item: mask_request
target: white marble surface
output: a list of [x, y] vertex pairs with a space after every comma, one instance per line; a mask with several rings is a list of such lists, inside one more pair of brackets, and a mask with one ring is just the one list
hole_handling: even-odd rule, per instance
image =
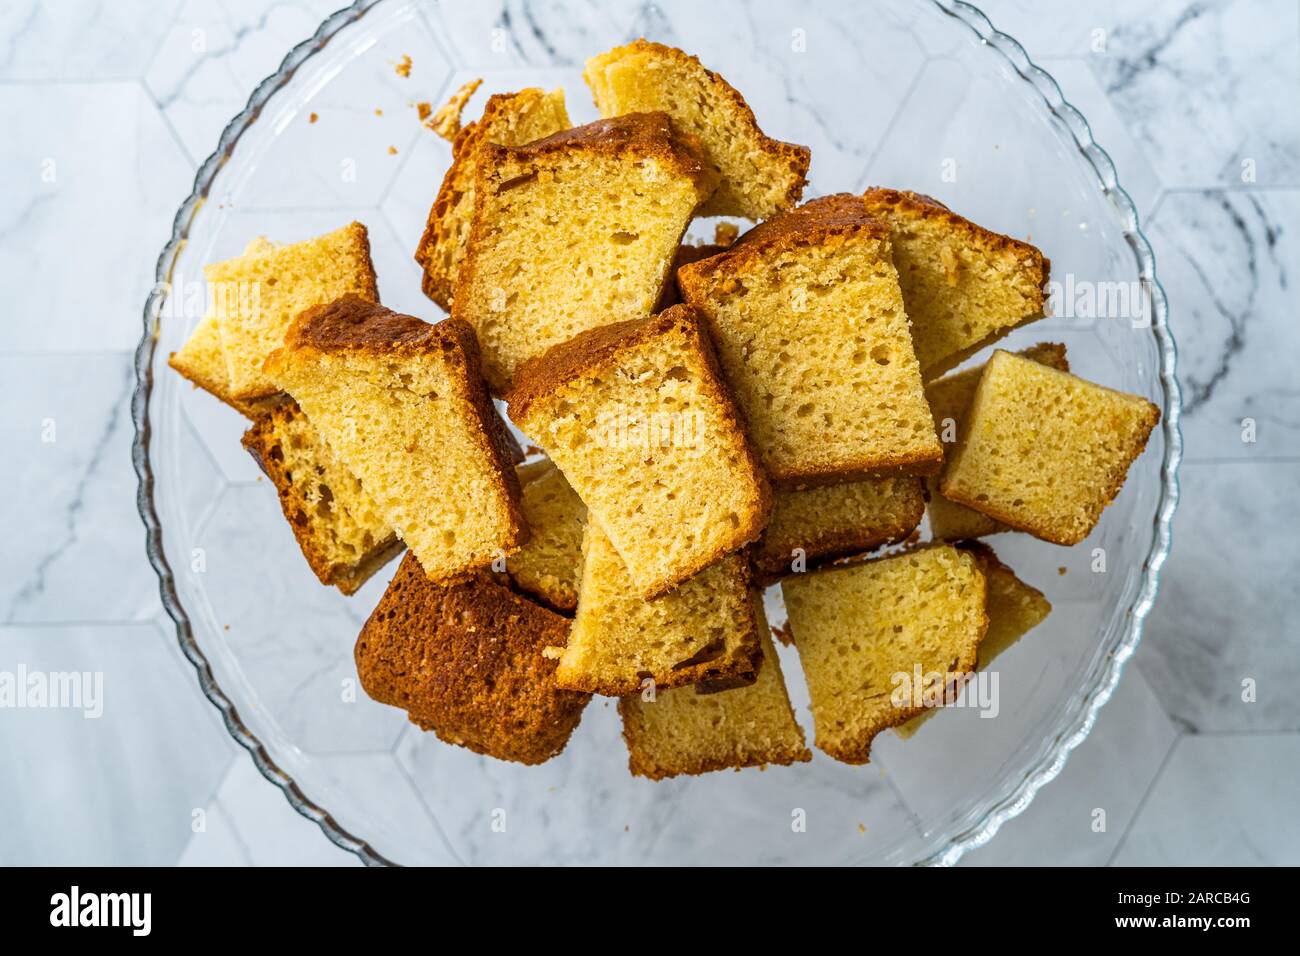
[[[176, 648], [144, 553], [130, 459], [130, 359], [155, 258], [195, 169], [256, 82], [336, 4], [332, 0], [139, 2], [14, 0], [0, 9], [0, 173], [0, 276], [10, 309], [0, 331], [3, 550], [0, 555], [0, 666], [102, 671], [107, 705], [98, 721], [67, 711], [0, 711], [0, 817], [22, 823], [0, 831], [0, 862], [355, 865], [291, 809], [228, 738]], [[1020, 39], [1091, 122], [1149, 228], [1180, 348], [1188, 458], [1173, 552], [1146, 638], [1117, 693], [1064, 773], [986, 847], [967, 855], [970, 865], [1299, 862], [1300, 740], [1300, 633], [1294, 625], [1299, 557], [1288, 513], [1300, 487], [1300, 414], [1294, 377], [1300, 211], [1300, 6], [1293, 0], [1137, 3], [991, 0], [983, 5], [995, 25]], [[437, 38], [470, 64], [495, 26], [507, 28], [507, 53], [521, 70], [552, 50], [578, 63], [595, 39], [657, 14], [637, 1], [598, 5], [581, 30], [543, 31], [526, 3], [476, 4], [456, 36]], [[403, 121], [393, 125], [399, 171], [387, 191], [364, 199], [384, 212], [375, 241], [392, 245], [394, 262], [413, 227], [408, 198], [429, 195], [446, 148]], [[211, 459], [195, 438], [196, 478], [186, 493], [211, 502], [209, 529], [228, 519], [221, 483], [252, 480], [245, 458]], [[392, 731], [384, 721], [358, 722], [357, 740], [319, 742], [334, 775], [365, 775], [366, 747], [387, 746]], [[839, 182], [870, 161], [837, 143], [835, 127], [853, 117], [828, 115], [815, 149], [814, 181]], [[475, 862], [509, 859], [502, 845], [472, 838], [473, 821], [450, 821], [445, 838], [455, 856]], [[271, 705], [289, 712], [335, 687], [348, 662], [321, 658], [310, 683]], [[743, 16], [741, 37], [718, 57], [763, 56], [774, 38]], [[944, 55], [909, 35], [901, 6], [895, 42], [915, 52], [916, 70]], [[864, 25], [846, 16], [834, 36], [847, 56]], [[450, 68], [425, 59], [430, 87], [457, 80]], [[672, 829], [637, 851], [671, 859]], [[905, 93], [912, 78], [881, 75], [872, 84]], [[771, 91], [776, 101], [806, 102], [816, 90]], [[427, 759], [403, 745], [409, 734], [393, 741], [398, 761]], [[1241, 441], [1245, 418], [1256, 422], [1256, 442]], [[1091, 827], [1097, 808], [1106, 810], [1106, 830]], [[1241, 699], [1246, 679], [1255, 680], [1255, 701]], [[494, 787], [488, 767], [476, 785]]]

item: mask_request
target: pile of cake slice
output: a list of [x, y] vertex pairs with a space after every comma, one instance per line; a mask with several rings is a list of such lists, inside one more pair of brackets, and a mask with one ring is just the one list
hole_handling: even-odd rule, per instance
[[[1020, 580], [978, 537], [1016, 530], [1065, 547], [1088, 537], [1160, 418], [1151, 402], [1070, 375], [1064, 345], [1044, 343], [947, 374], [1018, 327], [1043, 317], [1049, 261], [1033, 246], [984, 229], [924, 195], [881, 188], [801, 202], [810, 151], [766, 137], [740, 93], [690, 55], [642, 40], [592, 58], [584, 71], [602, 120], [571, 129], [562, 91], [495, 95], [453, 141], [453, 157], [416, 248], [426, 295], [451, 314], [434, 324], [381, 306], [363, 225], [286, 246], [255, 238], [240, 257], [208, 266], [210, 311], [169, 364], [252, 421], [243, 441], [277, 489], [285, 517], [317, 578], [349, 595], [405, 547], [407, 554], [356, 642], [355, 660], [365, 691], [444, 740], [500, 759], [539, 764], [561, 753], [592, 694], [618, 697], [632, 773], [650, 778], [809, 760], [764, 612], [763, 588], [779, 583], [811, 700], [816, 747], [839, 761], [866, 763], [874, 736], [891, 726], [906, 736], [977, 671], [1049, 614], [1045, 596]], [[724, 221], [711, 245], [682, 245], [692, 220], [715, 215], [757, 223], [744, 234]], [[924, 692], [899, 701], [897, 675], [927, 674]], [[492, 399], [539, 450], [526, 457]], [[928, 510], [931, 540], [920, 544], [917, 529]]]

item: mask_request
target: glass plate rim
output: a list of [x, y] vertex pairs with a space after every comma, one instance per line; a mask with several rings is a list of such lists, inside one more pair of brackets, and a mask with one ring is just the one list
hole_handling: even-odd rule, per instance
[[[1135, 256], [1140, 281], [1151, 291], [1151, 324], [1159, 352], [1164, 450], [1161, 466], [1161, 494], [1140, 588], [1127, 613], [1127, 624], [1090, 674], [1086, 691], [1063, 720], [1056, 734], [1047, 739], [1020, 779], [991, 802], [981, 818], [966, 825], [916, 862], [920, 865], [953, 866], [967, 851], [986, 844], [1006, 822], [1024, 812], [1041, 788], [1058, 776], [1073, 750], [1086, 739], [1141, 639], [1143, 626], [1158, 593], [1159, 575], [1171, 549], [1173, 516], [1179, 500], [1178, 470], [1182, 457], [1180, 389], [1175, 375], [1177, 350], [1169, 325], [1167, 297], [1156, 276], [1155, 257], [1132, 200], [1120, 184], [1112, 157], [1094, 140], [1087, 120], [1064, 96], [1056, 79], [1034, 62], [1019, 42], [995, 27], [981, 9], [963, 0], [924, 0], [943, 13], [964, 23], [985, 45], [993, 48], [1042, 98], [1050, 113], [1063, 122], [1098, 178], [1098, 185], [1115, 206], [1126, 239]], [[356, 855], [365, 865], [398, 865], [344, 827], [302, 791], [243, 722], [234, 705], [219, 686], [180, 600], [173, 572], [163, 550], [162, 529], [153, 498], [154, 475], [149, 453], [152, 436], [149, 411], [159, 319], [174, 262], [187, 237], [190, 223], [205, 202], [215, 177], [243, 134], [256, 122], [269, 99], [289, 82], [299, 67], [341, 31], [383, 0], [358, 0], [326, 18], [311, 37], [290, 49], [276, 71], [256, 86], [243, 110], [226, 125], [212, 154], [198, 168], [191, 193], [178, 208], [170, 237], [157, 259], [154, 283], [143, 310], [143, 336], [133, 355], [136, 380], [131, 406], [134, 431], [132, 458], [138, 480], [137, 509], [145, 527], [147, 556], [158, 577], [162, 605], [174, 623], [181, 650], [195, 669], [201, 690], [220, 713], [229, 735], [248, 752], [259, 772], [280, 790], [295, 811], [315, 823], [333, 844]]]

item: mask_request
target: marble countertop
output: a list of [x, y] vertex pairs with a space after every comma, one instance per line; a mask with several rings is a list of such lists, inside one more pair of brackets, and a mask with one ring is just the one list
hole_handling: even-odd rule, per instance
[[[197, 166], [255, 85], [339, 0], [13, 0], [0, 9], [0, 98], [7, 134], [0, 141], [0, 269], [10, 317], [0, 328], [0, 436], [6, 449], [0, 505], [6, 542], [0, 558], [0, 669], [93, 670], [127, 689], [121, 704], [94, 721], [72, 711], [0, 711], [0, 863], [189, 864], [356, 864], [293, 811], [230, 740], [179, 651], [145, 555], [130, 454], [131, 356], [154, 261]], [[1300, 229], [1300, 6], [1295, 0], [1161, 0], [1151, 3], [986, 0], [984, 11], [1054, 75], [1114, 159], [1155, 249], [1179, 345], [1186, 451], [1174, 548], [1142, 646], [1088, 740], [1027, 810], [963, 864], [1300, 864], [1300, 699], [1291, 691], [1300, 681], [1300, 542], [1287, 516], [1300, 490], [1300, 392], [1294, 380]], [[1241, 421], [1257, 421], [1256, 441], [1241, 441]], [[1091, 827], [1098, 806], [1108, 811], [1104, 833]]]

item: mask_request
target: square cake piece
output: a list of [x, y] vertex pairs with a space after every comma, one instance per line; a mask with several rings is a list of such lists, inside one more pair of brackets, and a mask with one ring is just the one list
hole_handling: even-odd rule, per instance
[[862, 198], [841, 193], [813, 201], [750, 230], [725, 252], [683, 267], [676, 273], [684, 301], [706, 316], [727, 379], [748, 422], [751, 436], [771, 479], [780, 486], [839, 482], [886, 474], [928, 474], [938, 470], [943, 454], [925, 398], [898, 276], [891, 260], [888, 228], [869, 217]]
[[934, 379], [1019, 326], [1043, 317], [1050, 263], [1036, 247], [984, 228], [956, 214], [935, 199], [915, 193], [875, 187], [864, 195], [870, 213], [891, 227], [893, 255], [912, 328], [916, 353], [925, 380]]
[[430, 581], [412, 555], [408, 554], [358, 638], [354, 654], [361, 685], [374, 700], [406, 710], [411, 721], [445, 741], [494, 758], [536, 765], [556, 756], [565, 746], [589, 699], [589, 695], [559, 688], [554, 681], [555, 663], [544, 656], [543, 648], [563, 641], [570, 622], [482, 575], [450, 586]]
[[231, 396], [241, 400], [258, 398], [281, 391], [264, 369], [265, 359], [283, 343], [285, 333], [293, 319], [306, 308], [331, 302], [350, 293], [373, 303], [379, 300], [366, 227], [354, 222], [338, 230], [307, 241], [283, 245], [265, 244], [253, 253], [206, 266], [205, 276], [226, 362]]
[[379, 507], [354, 474], [341, 463], [296, 403], [288, 399], [259, 419], [244, 434], [242, 442], [275, 487], [284, 514], [307, 561], [322, 584], [336, 586], [345, 596], [354, 593], [373, 573], [402, 551], [403, 543], [386, 522]]
[[427, 225], [414, 257], [423, 269], [423, 287], [425, 294], [443, 308], [450, 311], [455, 282], [464, 256], [474, 210], [476, 186], [483, 146], [488, 143], [506, 147], [517, 147], [564, 130], [570, 127], [562, 88], [547, 92], [529, 87], [516, 93], [494, 95], [488, 99], [480, 119], [466, 126], [456, 135], [452, 148], [452, 160], [429, 214]]
[[401, 536], [431, 578], [450, 581], [517, 549], [526, 537], [519, 488], [504, 424], [496, 413], [481, 378], [478, 351], [471, 328], [451, 319], [434, 326], [351, 295], [335, 302], [307, 310], [292, 323], [281, 348], [267, 362], [268, 372], [297, 402], [331, 448], [374, 498], [385, 521]]
[[[963, 422], [984, 371], [984, 364], [973, 368], [954, 373], [926, 385], [926, 396], [931, 408], [935, 423], [946, 453], [954, 447], [960, 435]], [[979, 512], [946, 499], [940, 492], [938, 475], [925, 478], [929, 500], [927, 505], [932, 538], [953, 541], [975, 538], [1012, 530], [1007, 526]], [[1056, 343], [1040, 343], [1016, 354], [1064, 371], [1069, 371], [1065, 345]]]
[[751, 557], [759, 583], [768, 584], [794, 571], [794, 561], [801, 559], [800, 572], [835, 559], [850, 556], [904, 540], [919, 524], [926, 508], [920, 479], [912, 477], [887, 477], [798, 490], [775, 490], [772, 517], [759, 543], [752, 548]]
[[810, 693], [817, 747], [836, 759], [852, 764], [868, 763], [872, 741], [879, 732], [906, 722], [951, 693], [974, 671], [979, 646], [987, 630], [986, 583], [975, 557], [950, 545], [934, 545], [892, 556], [784, 578], [782, 588], [791, 630]]
[[761, 596], [754, 594], [763, 662], [753, 683], [716, 692], [703, 692], [699, 686], [657, 690], [651, 700], [644, 693], [621, 697], [619, 705], [631, 774], [657, 780], [684, 774], [695, 775], [724, 769], [806, 762], [811, 759], [802, 728], [797, 724], [786, 689], [781, 667], [763, 612]]
[[638, 592], [621, 558], [597, 523], [589, 520], [584, 530], [583, 563], [576, 616], [555, 675], [560, 686], [614, 696], [641, 692], [643, 679], [652, 679], [659, 690], [708, 680], [732, 678], [750, 679], [760, 662], [759, 626], [750, 597], [750, 573], [741, 555], [726, 556], [661, 597], [647, 602]]
[[720, 375], [712, 345], [698, 315], [680, 304], [657, 316], [589, 331], [522, 367], [508, 402], [511, 419], [547, 452], [612, 541], [627, 566], [634, 588], [646, 598], [658, 596], [733, 551], [756, 539], [769, 519], [770, 491], [745, 434], [743, 424]]
[[679, 128], [698, 137], [708, 162], [722, 174], [718, 189], [705, 203], [701, 216], [739, 216], [759, 222], [795, 205], [802, 194], [810, 161], [809, 148], [772, 139], [761, 132], [751, 109], [740, 94], [718, 74], [705, 68], [696, 57], [671, 47], [641, 39], [588, 59], [583, 75], [602, 116], [609, 117], [638, 112], [664, 111]]
[[529, 537], [520, 550], [507, 559], [505, 567], [515, 586], [559, 612], [571, 612], [577, 607], [577, 591], [581, 567], [581, 547], [586, 508], [560, 471], [549, 460], [544, 459], [517, 467], [522, 490], [522, 510], [529, 529]]
[[484, 144], [469, 242], [455, 290], [452, 314], [474, 326], [482, 347], [488, 383], [498, 395], [508, 389], [519, 364], [588, 329], [648, 315], [660, 295], [680, 239], [700, 203], [713, 191], [717, 175], [700, 157], [695, 142], [675, 131], [664, 113], [620, 116], [559, 133], [516, 149]]
[[1160, 416], [1159, 408], [1142, 397], [1112, 390], [1023, 357], [998, 349], [986, 365], [957, 446], [939, 482], [943, 496], [1044, 540], [1067, 546], [1081, 542], [1092, 532], [1104, 508], [1119, 494], [1130, 465], [1139, 456]]

